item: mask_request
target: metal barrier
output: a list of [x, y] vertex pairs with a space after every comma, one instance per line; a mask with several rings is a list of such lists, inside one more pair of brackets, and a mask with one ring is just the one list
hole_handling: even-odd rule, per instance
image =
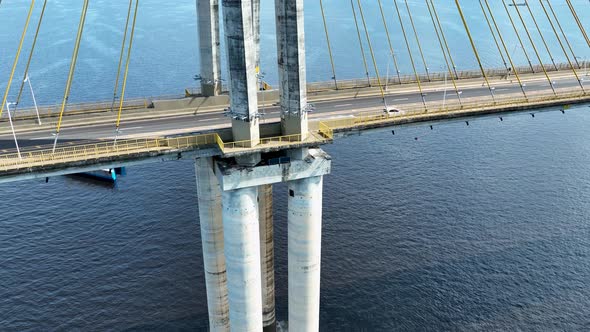
[[378, 123], [385, 123], [394, 121], [401, 118], [430, 114], [451, 113], [465, 111], [474, 111], [479, 109], [492, 108], [508, 107], [512, 106], [516, 107], [553, 101], [566, 100], [590, 96], [590, 93], [577, 92], [572, 93], [562, 93], [557, 96], [550, 94], [531, 95], [527, 98], [521, 97], [508, 96], [500, 98], [496, 97], [495, 101], [481, 101], [477, 99], [473, 102], [464, 102], [460, 104], [458, 102], [452, 102], [445, 105], [445, 107], [436, 107], [425, 109], [421, 104], [414, 107], [408, 107], [399, 112], [393, 112], [387, 113], [383, 111], [372, 111], [359, 113], [353, 117], [330, 120], [323, 120], [320, 124], [320, 132], [323, 125], [331, 130], [344, 129], [350, 129]]
[[0, 154], [0, 171], [16, 170], [52, 164], [70, 163], [116, 156], [121, 157], [140, 153], [164, 151], [173, 149], [218, 147], [222, 153], [235, 152], [231, 150], [258, 148], [264, 146], [274, 146], [281, 147], [304, 142], [323, 142], [333, 137], [330, 128], [323, 130], [329, 133], [327, 137], [324, 133], [321, 138], [310, 132], [310, 139], [303, 141], [301, 135], [294, 135], [280, 136], [260, 139], [260, 143], [253, 146], [252, 141], [241, 141], [225, 143], [217, 133], [189, 136], [184, 136], [169, 138], [153, 138], [122, 140], [115, 142], [111, 141], [98, 143], [60, 147], [54, 149], [24, 151], [20, 153]]
[[[101, 102], [69, 104], [66, 111], [66, 114], [71, 115], [88, 113], [93, 112], [105, 112], [110, 110], [112, 105], [112, 101], [104, 101]], [[127, 110], [147, 108], [151, 105], [151, 100], [144, 98], [140, 99], [134, 99], [126, 100], [123, 105], [123, 110]], [[28, 107], [22, 109], [18, 109], [14, 118], [20, 120], [36, 119], [36, 109]], [[51, 106], [40, 106], [39, 109], [40, 117], [45, 118], [59, 115], [60, 106], [53, 105]], [[8, 118], [1, 118], [0, 121], [8, 121]], [[115, 104], [115, 109], [118, 110], [118, 103]]]
[[124, 156], [142, 152], [156, 152], [162, 150], [173, 148], [177, 149], [202, 146], [216, 146], [218, 134], [206, 134], [201, 135], [171, 138], [155, 138], [120, 140], [116, 144], [112, 141], [90, 144], [59, 147], [55, 149], [37, 150], [18, 153], [4, 154], [0, 155], [0, 170], [19, 169], [40, 165], [73, 162], [107, 157], [112, 156]]

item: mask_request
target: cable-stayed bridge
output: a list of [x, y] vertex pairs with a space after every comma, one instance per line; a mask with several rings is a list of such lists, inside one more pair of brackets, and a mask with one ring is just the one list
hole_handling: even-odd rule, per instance
[[[283, 182], [289, 183], [289, 323], [293, 331], [314, 331], [318, 329], [322, 193], [322, 177], [331, 172], [331, 158], [319, 147], [352, 132], [416, 122], [440, 120], [558, 106], [564, 112], [568, 105], [590, 101], [586, 85], [588, 63], [576, 49], [590, 50], [590, 44], [582, 16], [586, 3], [564, 0], [567, 17], [548, 1], [452, 2], [465, 48], [454, 51], [450, 42], [456, 37], [441, 19], [440, 2], [425, 0], [421, 8], [427, 13], [434, 43], [426, 43], [408, 1], [377, 1], [377, 16], [367, 13], [368, 1], [350, 0], [350, 22], [357, 34], [350, 37], [351, 51], [359, 52], [365, 76], [354, 80], [341, 80], [333, 56], [333, 28], [322, 0], [319, 4], [332, 74], [331, 82], [307, 82], [303, 0], [275, 0], [279, 80], [275, 91], [265, 81], [260, 66], [260, 1], [197, 0], [201, 62], [200, 87], [195, 91], [186, 90], [186, 98], [125, 99], [140, 1], [129, 0], [112, 101], [74, 105], [69, 103], [91, 0], [83, 3], [62, 101], [56, 108], [37, 105], [29, 71], [32, 58], [44, 55], [35, 47], [49, 1], [31, 1], [11, 69], [8, 74], [1, 109], [0, 134], [5, 145], [0, 157], [0, 182], [40, 178], [143, 163], [195, 158], [211, 330], [253, 331], [274, 328], [274, 276], [272, 242], [272, 184]], [[486, 68], [472, 26], [473, 15], [484, 22], [503, 68]], [[392, 67], [385, 76], [378, 66], [375, 38], [367, 22], [381, 20]], [[461, 70], [456, 55], [470, 53], [478, 64], [474, 70]], [[439, 71], [429, 67], [428, 51], [435, 49], [445, 64]], [[577, 40], [585, 41], [585, 45], [572, 44], [573, 34], [563, 30], [563, 19], [575, 22]], [[222, 79], [221, 44], [227, 53], [228, 78]], [[23, 93], [30, 93], [35, 103], [31, 108], [20, 105]], [[514, 61], [514, 50], [521, 51], [526, 59], [524, 64]], [[502, 29], [499, 16], [509, 21], [511, 29]], [[506, 41], [510, 37], [519, 41], [513, 51]], [[17, 72], [19, 61], [27, 63], [22, 76]], [[26, 35], [34, 34], [31, 45], [25, 45]], [[41, 6], [41, 11], [34, 21], [33, 12]], [[409, 68], [399, 66], [403, 58]], [[394, 32], [401, 36], [396, 44]]]

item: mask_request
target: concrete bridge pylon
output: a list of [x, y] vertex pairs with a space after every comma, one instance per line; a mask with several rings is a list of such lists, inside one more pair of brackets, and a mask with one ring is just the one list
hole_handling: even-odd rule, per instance
[[[211, 331], [276, 331], [275, 304], [272, 185], [278, 183], [288, 182], [288, 250], [289, 328], [294, 331], [319, 331], [322, 205], [323, 176], [331, 172], [331, 157], [318, 148], [297, 148], [271, 153], [243, 153], [232, 158], [219, 157], [198, 159], [196, 163], [199, 195], [206, 195], [199, 202], [202, 233], [204, 259], [209, 273], [206, 280]], [[240, 142], [241, 147], [256, 148], [261, 141], [260, 120], [257, 97], [260, 60], [259, 44], [260, 38], [260, 0], [221, 0], [229, 75], [228, 80], [230, 106], [226, 113], [231, 118], [233, 141]], [[275, 0], [282, 135], [304, 142], [309, 137], [306, 78], [303, 0]], [[206, 22], [218, 15], [217, 0], [198, 0], [198, 8], [205, 8]], [[216, 31], [201, 39], [201, 51], [207, 54], [218, 54], [219, 50], [203, 51], [208, 48], [219, 47], [213, 42]]]

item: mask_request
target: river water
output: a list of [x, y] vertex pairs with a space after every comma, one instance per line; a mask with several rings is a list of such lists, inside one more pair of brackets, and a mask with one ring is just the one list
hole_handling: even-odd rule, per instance
[[[426, 125], [402, 127], [350, 137], [324, 148], [333, 156], [333, 174], [325, 178], [321, 311], [321, 327], [326, 331], [529, 330], [533, 331], [588, 330], [590, 299], [590, 180], [589, 107], [579, 106], [562, 113], [555, 109], [532, 116], [527, 113], [475, 119], [434, 124], [433, 131]], [[193, 163], [186, 161], [132, 167], [115, 187], [65, 177], [0, 185], [0, 331], [106, 331], [190, 331], [207, 329], [207, 313]], [[198, 73], [193, 1], [179, 1], [168, 8], [152, 0], [142, 1], [138, 37], [129, 80], [131, 96], [174, 94], [193, 84], [192, 76]], [[72, 98], [79, 101], [109, 98], [116, 67], [120, 26], [125, 5], [93, 0]], [[40, 56], [34, 60], [31, 75], [41, 102], [54, 103], [62, 92], [80, 4], [70, 0], [54, 1], [48, 9], [47, 23], [40, 42]], [[342, 78], [362, 77], [359, 58], [351, 53], [352, 37], [350, 8], [326, 1], [338, 69]], [[283, 323], [287, 318], [286, 186], [275, 186], [277, 317]], [[27, 4], [6, 0], [0, 6], [0, 80], [5, 80]], [[307, 2], [309, 80], [327, 80], [330, 76], [317, 3]], [[263, 63], [271, 84], [275, 80], [272, 2], [263, 0]], [[483, 42], [484, 28], [473, 20], [477, 7], [466, 7], [488, 65], [501, 66], [491, 44]], [[365, 8], [375, 40], [379, 40], [378, 7], [367, 3]], [[589, 54], [570, 19], [564, 22], [581, 57]], [[459, 29], [450, 1], [440, 1], [447, 26]], [[465, 69], [476, 66], [464, 46], [457, 56]], [[420, 3], [412, 0], [418, 21], [425, 20]], [[586, 1], [573, 1], [578, 8], [588, 8]], [[379, 61], [382, 72], [387, 63], [386, 53]], [[564, 16], [566, 7], [555, 5]], [[432, 64], [439, 58], [432, 52]], [[590, 11], [579, 11], [587, 18]]]

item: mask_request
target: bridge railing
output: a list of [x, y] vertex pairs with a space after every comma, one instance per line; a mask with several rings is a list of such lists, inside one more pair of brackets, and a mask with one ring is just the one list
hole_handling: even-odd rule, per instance
[[251, 141], [224, 142], [217, 133], [166, 138], [151, 138], [129, 139], [120, 140], [116, 142], [108, 141], [96, 143], [66, 146], [61, 146], [54, 149], [46, 149], [26, 151], [19, 153], [0, 154], [0, 171], [15, 170], [43, 165], [83, 162], [89, 160], [97, 160], [110, 157], [122, 157], [137, 154], [163, 151], [175, 149], [218, 147], [223, 153], [233, 152], [237, 149], [248, 149], [269, 146], [284, 146], [306, 142], [322, 142], [333, 138], [333, 131], [324, 124], [322, 137], [317, 137], [314, 133], [310, 133], [310, 138], [303, 140], [301, 134], [261, 138], [259, 143], [254, 147]]
[[201, 146], [213, 146], [217, 144], [218, 134], [206, 134], [202, 135], [168, 138], [153, 138], [131, 139], [122, 140], [115, 142], [111, 141], [89, 144], [58, 147], [55, 150], [51, 149], [35, 150], [18, 153], [4, 154], [0, 154], [0, 170], [27, 168], [38, 165], [63, 163], [81, 161], [91, 159], [98, 159], [113, 156], [124, 156], [143, 152], [147, 152], [173, 148], [185, 148]]
[[[104, 101], [100, 102], [68, 104], [65, 114], [69, 115], [82, 114], [93, 112], [106, 112], [110, 110], [112, 105], [112, 101]], [[151, 100], [147, 98], [140, 98], [134, 99], [125, 100], [123, 104], [123, 110], [127, 110], [147, 108], [152, 104]], [[52, 105], [48, 106], [39, 106], [39, 113], [40, 117], [45, 118], [58, 116], [61, 109], [61, 105]], [[16, 112], [15, 119], [25, 120], [32, 119], [36, 119], [36, 109], [29, 107], [25, 108], [19, 108]], [[119, 103], [117, 100], [114, 105], [114, 110], [118, 112]], [[8, 117], [2, 117], [0, 121], [4, 122], [8, 121]]]
[[[379, 80], [374, 76], [369, 78], [362, 78], [342, 80], [338, 80], [338, 89], [356, 89], [374, 87], [379, 87]], [[416, 75], [412, 74], [404, 74], [398, 75], [394, 73], [386, 77], [381, 77], [381, 85], [384, 87], [388, 86], [393, 88], [396, 85], [417, 83]], [[441, 71], [439, 72], [421, 73], [418, 74], [418, 78], [422, 83], [435, 82], [440, 82], [446, 80], [451, 81], [451, 76], [448, 71]], [[460, 80], [482, 78], [483, 76], [481, 70], [461, 70], [463, 71], [452, 72], [453, 76]], [[335, 85], [333, 81], [327, 82], [316, 82], [308, 83], [308, 92], [317, 92], [334, 89]], [[516, 69], [519, 75], [537, 73], [543, 73], [543, 68], [540, 64], [531, 66], [521, 66]], [[485, 70], [486, 75], [491, 78], [506, 77], [508, 72], [505, 68], [493, 68]], [[557, 63], [555, 67], [553, 64], [544, 64], [545, 68], [548, 72], [563, 71], [567, 71], [571, 69], [568, 63]], [[581, 61], [579, 67], [575, 65], [575, 68], [581, 70], [585, 67], [590, 65], [590, 61]], [[514, 76], [514, 70], [511, 70], [510, 76]]]
[[332, 130], [360, 127], [377, 123], [394, 121], [400, 118], [430, 114], [460, 112], [466, 110], [475, 111], [479, 109], [504, 107], [524, 105], [525, 106], [534, 103], [552, 102], [562, 100], [569, 100], [584, 97], [588, 97], [590, 94], [582, 92], [571, 92], [571, 93], [549, 94], [530, 95], [528, 98], [511, 96], [500, 97], [496, 97], [495, 101], [482, 101], [478, 99], [471, 101], [465, 101], [461, 104], [456, 101], [448, 103], [444, 107], [431, 105], [426, 110], [423, 105], [416, 105], [407, 107], [397, 112], [373, 111], [362, 112], [350, 117], [328, 120], [323, 120], [320, 124], [320, 128], [323, 126]]

